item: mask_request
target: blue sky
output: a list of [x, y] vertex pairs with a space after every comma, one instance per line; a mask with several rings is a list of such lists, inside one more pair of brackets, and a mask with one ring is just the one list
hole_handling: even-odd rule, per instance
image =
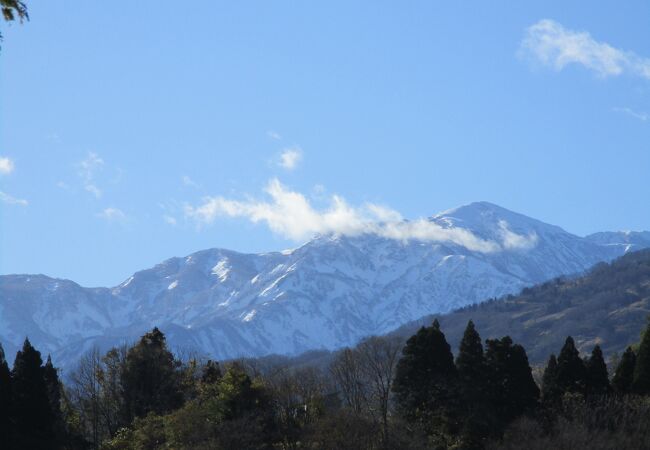
[[142, 0], [123, 8], [97, 1], [68, 1], [63, 8], [50, 2], [28, 2], [31, 21], [22, 25], [2, 23], [4, 39], [0, 56], [0, 273], [40, 273], [72, 279], [86, 286], [113, 285], [168, 257], [216, 246], [254, 252], [294, 247], [312, 232], [336, 230], [341, 218], [422, 217], [472, 201], [486, 200], [584, 235], [599, 230], [650, 229], [650, 31], [648, 2], [545, 2], [194, 2], [189, 9]]

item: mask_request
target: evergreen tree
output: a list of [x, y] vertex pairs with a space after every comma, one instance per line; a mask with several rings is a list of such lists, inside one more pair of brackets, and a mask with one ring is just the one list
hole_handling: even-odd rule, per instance
[[0, 448], [9, 449], [11, 445], [13, 427], [12, 424], [12, 394], [11, 386], [12, 382], [11, 377], [11, 373], [7, 363], [2, 345], [0, 343]]
[[457, 432], [456, 407], [458, 388], [458, 375], [450, 348], [437, 320], [429, 327], [423, 327], [413, 336], [408, 340], [402, 352], [402, 357], [397, 365], [393, 389], [399, 413], [408, 421], [421, 423], [430, 435], [434, 434], [446, 436]]
[[633, 378], [632, 388], [634, 392], [644, 395], [650, 394], [650, 323], [643, 334], [636, 356], [636, 360]]
[[543, 400], [548, 403], [554, 402], [561, 396], [557, 381], [557, 360], [555, 355], [551, 354], [543, 374], [542, 383], [542, 392]]
[[55, 420], [48, 395], [48, 389], [44, 375], [44, 371], [40, 354], [26, 338], [22, 350], [17, 352], [12, 373], [12, 383], [14, 431], [14, 447], [22, 449], [48, 449], [57, 448], [52, 444], [55, 442], [54, 425]]
[[219, 421], [240, 419], [244, 417], [249, 413], [257, 409], [262, 410], [267, 406], [268, 402], [262, 387], [254, 383], [240, 365], [236, 364], [232, 364], [228, 369], [218, 383], [214, 385], [214, 390], [204, 392], [203, 397], [207, 403], [214, 402], [207, 408], [212, 409], [212, 413], [217, 417]]
[[201, 382], [205, 384], [212, 384], [218, 381], [222, 378], [221, 370], [218, 362], [210, 360], [209, 359], [203, 369], [201, 377]]
[[586, 392], [587, 378], [587, 371], [584, 362], [580, 357], [573, 339], [570, 335], [566, 340], [564, 345], [557, 359], [557, 365], [556, 378], [557, 386], [561, 394], [568, 393], [576, 393], [583, 394]]
[[527, 355], [523, 347], [517, 344], [513, 345], [512, 340], [508, 335], [501, 339], [487, 340], [486, 359], [489, 370], [491, 383], [488, 390], [492, 395], [492, 408], [493, 419], [496, 423], [495, 432], [500, 433], [513, 420], [524, 413], [533, 409], [537, 403], [539, 396], [539, 390], [533, 378]]
[[121, 378], [125, 413], [127, 419], [144, 416], [151, 412], [158, 414], [164, 414], [180, 406], [183, 399], [180, 384], [179, 364], [167, 348], [164, 335], [157, 327], [150, 332], [145, 334], [136, 345], [128, 350]]
[[599, 345], [596, 345], [593, 350], [591, 355], [586, 365], [587, 373], [587, 395], [602, 395], [607, 394], [611, 391], [606, 364], [603, 357], [602, 351]]
[[632, 348], [629, 346], [623, 354], [612, 379], [612, 385], [616, 392], [624, 394], [630, 393], [632, 389], [633, 380], [636, 362], [636, 356]]
[[56, 436], [56, 442], [61, 443], [65, 440], [64, 431], [65, 427], [61, 407], [61, 385], [58, 376], [57, 369], [52, 365], [51, 357], [48, 355], [47, 361], [43, 367], [43, 375], [46, 386], [48, 399], [50, 406], [53, 422], [53, 430]]
[[463, 433], [466, 445], [472, 445], [477, 446], [488, 434], [490, 429], [488, 396], [488, 371], [480, 337], [471, 319], [468, 323], [461, 341], [458, 355], [456, 359], [456, 367], [458, 372], [460, 393], [462, 401], [462, 415], [464, 420]]

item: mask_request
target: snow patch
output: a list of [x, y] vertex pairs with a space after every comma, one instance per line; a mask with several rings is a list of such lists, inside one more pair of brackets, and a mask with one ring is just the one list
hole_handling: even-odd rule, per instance
[[230, 272], [230, 267], [228, 259], [224, 258], [217, 263], [212, 269], [212, 274], [217, 275], [221, 283], [222, 282], [226, 281]]
[[166, 288], [169, 290], [175, 289], [178, 285], [178, 280], [176, 280], [169, 284], [170, 285]]

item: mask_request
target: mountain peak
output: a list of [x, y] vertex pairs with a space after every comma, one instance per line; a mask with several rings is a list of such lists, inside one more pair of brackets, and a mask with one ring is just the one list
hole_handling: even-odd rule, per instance
[[443, 217], [447, 216], [460, 217], [485, 215], [489, 214], [510, 215], [515, 215], [527, 217], [523, 215], [507, 209], [496, 204], [486, 201], [476, 201], [478, 202], [473, 202], [443, 211], [435, 215], [434, 217]]

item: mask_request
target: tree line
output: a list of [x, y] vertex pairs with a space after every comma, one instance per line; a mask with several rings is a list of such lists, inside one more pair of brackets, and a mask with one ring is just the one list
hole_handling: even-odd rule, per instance
[[404, 343], [396, 337], [372, 337], [336, 353], [328, 364], [320, 367], [311, 365], [293, 366], [266, 357], [220, 363], [190, 355], [182, 358], [169, 351], [164, 334], [155, 328], [133, 345], [114, 348], [102, 355], [96, 348], [83, 355], [75, 371], [63, 384], [49, 356], [44, 364], [39, 352], [26, 339], [10, 370], [0, 346], [0, 449], [98, 449], [111, 450], [152, 449], [441, 449], [644, 448], [650, 448], [650, 333], [644, 332], [638, 346], [628, 348], [617, 361], [610, 375], [599, 344], [584, 359], [569, 336], [557, 356], [551, 355], [541, 377], [536, 381], [524, 348], [507, 337], [483, 341], [470, 320], [455, 357], [437, 321], [420, 329]]

